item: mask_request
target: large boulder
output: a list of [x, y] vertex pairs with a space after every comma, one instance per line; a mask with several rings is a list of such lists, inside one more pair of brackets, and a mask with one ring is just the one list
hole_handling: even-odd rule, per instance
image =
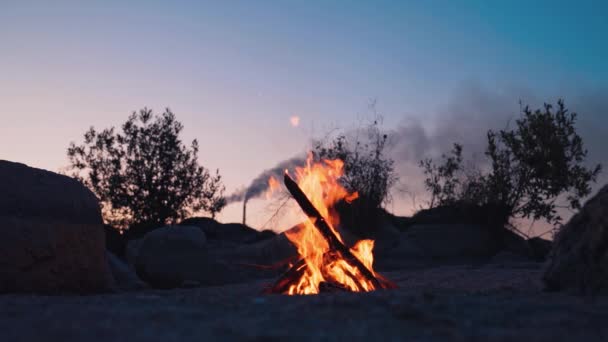
[[569, 290], [582, 293], [608, 292], [608, 186], [604, 186], [599, 192], [586, 203], [580, 211], [571, 218], [569, 222], [558, 231], [555, 237], [552, 249], [549, 256], [543, 280], [547, 290]]
[[75, 179], [48, 171], [32, 168], [22, 164], [0, 160], [0, 292], [41, 292], [45, 293], [66, 292], [76, 292], [85, 293], [109, 290], [114, 284], [106, 259], [104, 232], [99, 204], [94, 194]]
[[166, 226], [153, 230], [145, 235], [135, 253], [135, 269], [140, 278], [154, 287], [161, 288], [169, 288], [178, 287], [197, 278], [200, 269], [207, 261], [206, 237], [199, 228], [188, 226]]
[[[242, 251], [237, 247], [216, 246], [212, 249], [200, 227], [180, 226], [163, 227], [152, 231], [145, 235], [143, 239], [130, 241], [127, 250], [127, 259], [134, 259], [135, 268], [140, 278], [152, 286], [158, 288], [170, 288], [192, 286], [209, 286], [243, 282], [251, 280], [276, 276], [279, 269], [258, 265], [256, 257], [263, 257], [266, 252], [275, 253], [283, 253], [280, 248], [281, 243], [271, 244], [266, 248], [252, 248]], [[241, 244], [242, 248], [252, 247], [258, 244]], [[265, 243], [275, 240], [271, 239], [259, 243]]]

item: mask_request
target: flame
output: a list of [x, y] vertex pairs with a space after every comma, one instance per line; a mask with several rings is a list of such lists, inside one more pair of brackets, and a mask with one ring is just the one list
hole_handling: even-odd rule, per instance
[[[290, 295], [299, 294], [314, 294], [319, 293], [321, 283], [326, 282], [334, 285], [338, 284], [353, 292], [365, 292], [375, 290], [374, 285], [363, 277], [356, 268], [335, 251], [330, 251], [327, 241], [307, 218], [301, 229], [287, 231], [286, 236], [297, 248], [299, 255], [305, 260], [306, 269], [298, 281], [291, 285], [286, 293]], [[295, 178], [299, 186], [316, 208], [326, 220], [332, 230], [341, 242], [345, 243], [336, 228], [339, 223], [339, 216], [332, 208], [339, 201], [343, 199], [350, 202], [358, 197], [358, 193], [350, 193], [338, 182], [343, 173], [344, 163], [340, 160], [324, 160], [320, 162], [313, 162], [310, 153], [305, 167], [295, 169]], [[357, 258], [379, 279], [383, 279], [372, 270], [374, 240], [361, 240], [351, 248], [352, 254]], [[276, 179], [271, 178], [270, 182], [274, 183]]]
[[279, 189], [280, 189], [280, 182], [273, 176], [271, 176], [268, 181], [268, 188], [265, 193], [265, 197], [267, 200], [271, 198], [274, 193]]

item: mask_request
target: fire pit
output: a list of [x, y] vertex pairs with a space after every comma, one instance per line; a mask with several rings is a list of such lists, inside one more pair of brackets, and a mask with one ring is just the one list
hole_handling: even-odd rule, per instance
[[[296, 181], [285, 171], [283, 184], [308, 218], [301, 230], [287, 233], [287, 237], [297, 248], [300, 259], [296, 262], [270, 287], [264, 293], [276, 293], [292, 295], [301, 294], [314, 294], [327, 291], [369, 292], [374, 290], [396, 288], [394, 284], [373, 270], [373, 240], [360, 240], [351, 248], [347, 247], [336, 228], [339, 223], [339, 215], [332, 209], [334, 204], [341, 200], [352, 201], [358, 197], [357, 193], [350, 193], [338, 182], [343, 173], [343, 162], [339, 160], [324, 160], [318, 163], [312, 161], [312, 156], [309, 156], [305, 167], [296, 169]], [[270, 183], [278, 184], [277, 179], [271, 178]]]

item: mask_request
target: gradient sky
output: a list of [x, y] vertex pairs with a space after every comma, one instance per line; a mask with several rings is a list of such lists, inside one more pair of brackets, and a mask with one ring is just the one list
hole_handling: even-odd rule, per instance
[[[206, 167], [220, 169], [229, 192], [248, 183], [263, 170], [306, 149], [309, 139], [335, 127], [351, 127], [367, 117], [369, 99], [376, 99], [386, 127], [393, 128], [413, 118], [428, 127], [438, 122], [463, 85], [472, 84], [499, 94], [532, 94], [541, 101], [571, 94], [578, 96], [608, 89], [608, 1], [215, 1], [50, 1], [0, 0], [0, 158], [56, 171], [67, 165], [66, 149], [70, 141], [81, 141], [83, 132], [92, 125], [98, 128], [120, 125], [132, 111], [146, 106], [159, 112], [169, 106], [185, 126], [184, 140], [199, 139], [201, 161]], [[239, 206], [231, 206], [221, 215], [223, 220], [240, 221]], [[259, 205], [253, 221], [258, 226], [267, 216]], [[290, 126], [291, 116], [301, 117], [299, 127]], [[517, 110], [518, 96], [512, 96], [512, 110]], [[591, 113], [591, 122], [605, 113]]]

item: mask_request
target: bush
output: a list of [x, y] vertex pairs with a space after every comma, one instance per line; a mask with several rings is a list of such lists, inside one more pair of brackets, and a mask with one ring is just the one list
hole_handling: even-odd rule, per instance
[[142, 109], [138, 113], [134, 112], [122, 126], [122, 133], [117, 133], [113, 127], [99, 132], [92, 128], [84, 134], [84, 144], [78, 145], [71, 143], [67, 151], [73, 175], [93, 191], [100, 199], [105, 222], [119, 228], [124, 229], [130, 226], [142, 227], [159, 226], [175, 222], [201, 210], [208, 212], [213, 216], [225, 206], [224, 190], [219, 173], [210, 174], [208, 170], [198, 164], [198, 144], [195, 139], [189, 148], [178, 138], [183, 127], [168, 108], [161, 116], [155, 115], [148, 109]]
[[313, 153], [315, 160], [330, 159], [341, 159], [344, 163], [344, 174], [340, 181], [349, 192], [358, 192], [361, 202], [366, 202], [370, 208], [379, 208], [390, 199], [389, 192], [396, 180], [393, 160], [386, 156], [385, 151], [388, 135], [381, 133], [378, 121], [374, 121], [366, 130], [367, 139], [349, 139], [346, 135], [342, 134], [329, 141], [318, 141], [314, 144]]
[[595, 181], [601, 169], [601, 164], [587, 169], [584, 164], [587, 153], [583, 146], [582, 138], [576, 132], [575, 125], [577, 114], [568, 112], [561, 99], [555, 110], [551, 104], [545, 104], [543, 108], [532, 111], [527, 107], [523, 109], [521, 117], [516, 122], [515, 128], [502, 130], [497, 132], [490, 130], [487, 135], [488, 145], [485, 154], [489, 165], [487, 173], [477, 170], [467, 170], [463, 167], [461, 146], [456, 144], [449, 155], [443, 155], [441, 164], [435, 164], [431, 159], [423, 160], [420, 164], [426, 176], [425, 187], [431, 194], [430, 207], [454, 204], [457, 200], [483, 205], [490, 204], [506, 208], [509, 217], [530, 218], [536, 220], [543, 219], [553, 224], [560, 224], [561, 218], [557, 212], [557, 201], [565, 196], [567, 204], [563, 207], [571, 209], [580, 209], [580, 200], [591, 192], [590, 183]]

